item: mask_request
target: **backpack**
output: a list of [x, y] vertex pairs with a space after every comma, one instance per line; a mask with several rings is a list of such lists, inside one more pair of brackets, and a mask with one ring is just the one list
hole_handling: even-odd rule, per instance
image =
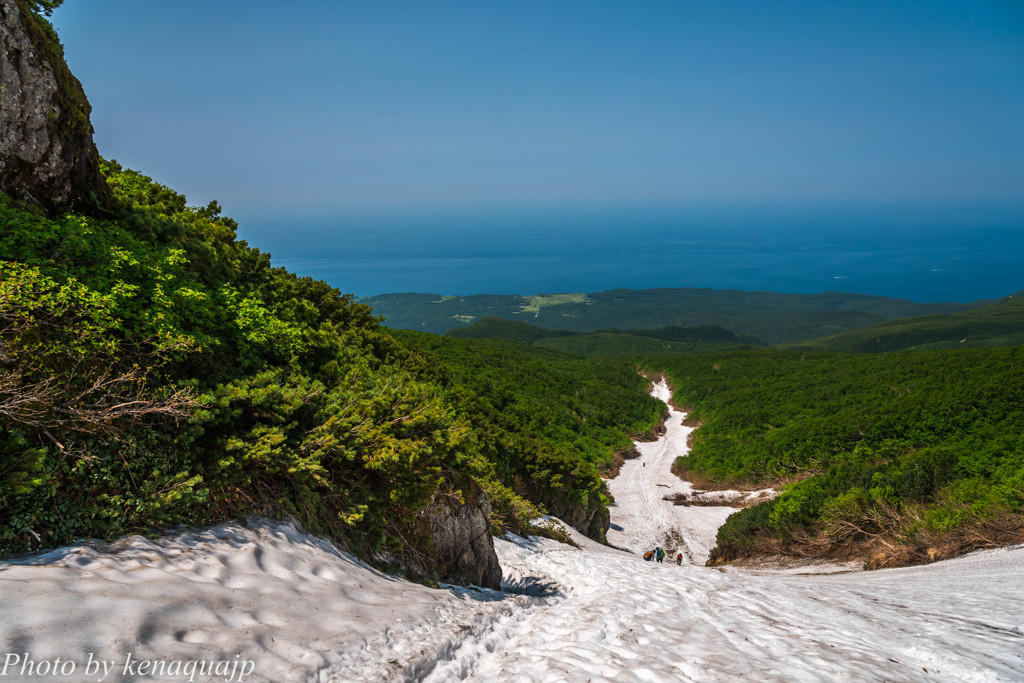
[[647, 551], [643, 556], [645, 561], [651, 561], [654, 554], [654, 551]]

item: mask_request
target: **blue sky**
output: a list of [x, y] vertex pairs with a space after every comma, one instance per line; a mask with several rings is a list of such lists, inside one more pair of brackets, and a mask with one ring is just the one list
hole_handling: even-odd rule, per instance
[[186, 193], [195, 205], [217, 198], [234, 217], [449, 207], [720, 203], [909, 203], [1024, 204], [1024, 4], [1018, 0], [955, 2], [616, 2], [559, 0], [487, 2], [324, 2], [68, 0], [53, 16], [69, 62], [90, 98], [99, 151]]

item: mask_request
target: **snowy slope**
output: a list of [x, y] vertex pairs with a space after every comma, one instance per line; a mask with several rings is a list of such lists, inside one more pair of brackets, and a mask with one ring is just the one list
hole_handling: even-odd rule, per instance
[[[463, 619], [488, 619], [497, 609], [510, 608], [516, 603], [495, 592], [483, 593], [464, 589], [436, 590], [388, 576], [286, 523], [258, 521], [247, 527], [226, 523], [198, 532], [183, 532], [152, 541], [135, 536], [120, 540], [111, 548], [84, 545], [55, 551], [23, 563], [0, 563], [0, 680], [96, 681], [101, 676], [84, 676], [89, 659], [113, 663], [106, 681], [151, 680], [122, 674], [137, 672], [132, 661], [252, 663], [235, 669], [234, 681], [391, 680], [423, 661], [432, 663], [439, 648], [463, 638]], [[39, 666], [58, 659], [77, 663], [73, 675], [55, 677], [31, 675], [26, 662]], [[228, 680], [228, 676], [194, 677], [194, 681]], [[157, 680], [191, 680], [187, 674]]]
[[590, 546], [578, 551], [548, 541], [532, 542], [515, 539], [501, 545], [501, 561], [561, 580], [565, 594], [543, 606], [502, 616], [481, 633], [465, 641], [452, 660], [439, 663], [427, 681], [730, 681], [734, 680], [969, 681], [1024, 680], [1023, 549], [991, 551], [927, 567], [851, 574], [799, 576], [647, 563], [633, 556]]
[[[643, 561], [636, 552], [608, 549], [576, 535], [581, 550], [544, 540], [529, 541], [513, 537], [496, 545], [503, 565], [525, 574], [552, 578], [562, 586], [562, 595], [534, 608], [510, 613], [464, 641], [452, 660], [439, 663], [427, 680], [532, 681], [730, 681], [734, 680], [971, 681], [1024, 680], [1024, 547], [991, 551], [925, 567], [869, 572], [838, 572], [848, 567], [820, 567], [817, 574], [695, 567], [707, 557], [717, 528], [733, 509], [674, 506], [662, 498], [668, 493], [689, 488], [668, 471], [676, 456], [686, 453], [684, 416], [672, 410], [664, 438], [653, 444], [637, 444], [642, 458], [628, 461], [610, 487], [618, 503], [612, 510], [610, 543], [637, 552], [660, 544], [671, 553], [677, 545], [691, 562], [680, 566]], [[652, 393], [666, 401], [669, 389], [660, 383]]]
[[[665, 498], [677, 493], [692, 493], [693, 487], [672, 474], [671, 468], [676, 458], [688, 452], [687, 439], [693, 429], [683, 425], [685, 414], [670, 408], [664, 435], [654, 443], [635, 442], [642, 457], [625, 461], [618, 477], [607, 482], [615, 502], [611, 510], [611, 527], [606, 538], [611, 545], [640, 553], [660, 545], [672, 559], [680, 552], [687, 564], [705, 564], [714, 545], [717, 529], [735, 509], [728, 507], [692, 507], [676, 506]], [[667, 383], [663, 380], [654, 385], [651, 394], [666, 403], [671, 398]]]
[[[57, 677], [24, 676], [0, 659], [0, 680], [99, 680], [83, 674], [88, 654], [117, 664], [106, 681], [154, 680], [123, 671], [128, 653], [138, 660], [252, 662], [245, 676], [195, 676], [191, 680], [296, 681], [470, 680], [475, 681], [1024, 681], [1024, 546], [984, 552], [923, 567], [837, 574], [845, 567], [816, 567], [802, 572], [702, 567], [717, 527], [733, 509], [674, 506], [663, 499], [667, 489], [685, 489], [667, 470], [686, 443], [682, 416], [673, 413], [662, 441], [640, 445], [642, 458], [628, 462], [611, 486], [618, 503], [612, 510], [612, 549], [575, 534], [579, 549], [544, 539], [509, 538], [495, 542], [509, 586], [522, 594], [453, 588], [433, 590], [381, 574], [330, 545], [282, 523], [225, 524], [200, 532], [181, 532], [153, 542], [133, 536], [110, 548], [77, 545], [23, 562], [0, 563], [0, 638], [6, 658], [23, 654], [37, 664], [60, 657], [76, 664], [74, 675]], [[658, 543], [672, 550], [671, 540], [692, 561], [681, 565], [644, 562], [637, 552]], [[187, 676], [166, 676], [157, 680], [190, 680]]]

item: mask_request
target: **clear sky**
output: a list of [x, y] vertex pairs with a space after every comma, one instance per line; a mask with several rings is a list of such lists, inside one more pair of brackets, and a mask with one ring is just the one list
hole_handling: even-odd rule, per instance
[[553, 0], [433, 1], [340, 0], [332, 2], [68, 0], [53, 16], [69, 62], [90, 97], [99, 151], [188, 195], [194, 205], [217, 198], [229, 215], [322, 214], [357, 208], [615, 203], [758, 202], [809, 203], [1024, 203], [1024, 3], [1019, 0], [802, 2], [745, 2]]

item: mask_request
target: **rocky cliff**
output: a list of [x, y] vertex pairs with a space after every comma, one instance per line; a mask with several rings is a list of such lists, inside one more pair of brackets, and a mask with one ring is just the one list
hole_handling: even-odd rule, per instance
[[430, 538], [435, 550], [435, 558], [441, 565], [441, 575], [448, 581], [464, 582], [496, 589], [500, 588], [502, 571], [495, 553], [493, 540], [490, 529], [491, 504], [488, 498], [475, 482], [470, 481], [464, 489], [461, 501], [453, 495], [438, 495], [432, 503], [420, 513], [428, 525]]
[[607, 507], [601, 502], [599, 494], [595, 492], [590, 492], [585, 506], [568, 502], [563, 499], [549, 497], [542, 500], [542, 504], [548, 509], [551, 515], [557, 517], [588, 537], [603, 542], [610, 523], [610, 513]]
[[22, 0], [0, 0], [0, 189], [16, 198], [42, 207], [52, 215], [71, 208], [93, 214], [109, 203], [109, 193], [99, 166], [99, 156], [92, 138], [93, 130], [89, 117], [91, 109], [80, 83], [71, 73], [65, 62], [62, 48], [53, 29], [45, 19], [30, 10]]

